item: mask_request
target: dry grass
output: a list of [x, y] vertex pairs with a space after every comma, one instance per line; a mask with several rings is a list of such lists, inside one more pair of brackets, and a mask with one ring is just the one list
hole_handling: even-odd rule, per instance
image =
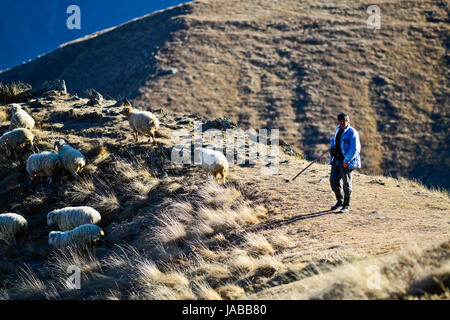
[[122, 186], [134, 199], [139, 200], [145, 199], [151, 191], [155, 190], [160, 181], [152, 176], [143, 160], [140, 160], [132, 156], [132, 160], [120, 159], [115, 159], [111, 164], [112, 167], [111, 172], [118, 184]]
[[79, 268], [82, 280], [88, 279], [90, 275], [95, 272], [101, 271], [101, 264], [99, 260], [95, 257], [94, 253], [89, 250], [85, 249], [72, 249], [66, 251], [60, 250], [54, 251], [49, 258], [48, 266], [52, 271], [53, 276], [60, 281], [61, 286], [65, 286], [65, 280], [67, 277], [67, 273], [68, 267], [73, 266]]
[[267, 255], [273, 255], [275, 251], [272, 246], [263, 235], [261, 235], [253, 233], [248, 233], [244, 236], [245, 242], [245, 246], [247, 249], [250, 255], [254, 256]]
[[185, 225], [180, 221], [173, 217], [169, 214], [165, 213], [166, 214], [162, 214], [160, 218], [158, 218], [160, 225], [153, 230], [154, 237], [161, 243], [178, 243], [186, 238], [186, 234], [187, 236]]
[[68, 203], [84, 203], [91, 198], [96, 190], [95, 184], [91, 178], [87, 177], [84, 177], [79, 180], [76, 180], [72, 182], [70, 187], [65, 191], [65, 198]]
[[5, 110], [0, 110], [0, 123], [5, 121], [9, 120], [10, 116], [9, 116], [8, 112], [4, 111]]
[[260, 298], [277, 297], [277, 299], [415, 299], [419, 298], [424, 299], [445, 299], [449, 294], [449, 284], [450, 264], [448, 258], [450, 246], [448, 241], [439, 246], [425, 250], [417, 248], [415, 249], [375, 258], [363, 259], [351, 262], [329, 269], [316, 268], [316, 274], [300, 281], [276, 288], [258, 296]]
[[28, 84], [18, 81], [20, 82], [14, 82], [4, 85], [4, 84], [0, 82], [0, 103], [10, 103], [19, 102], [23, 100], [26, 96], [26, 93], [30, 91], [32, 87]]
[[90, 202], [89, 203], [98, 210], [104, 215], [108, 215], [120, 209], [120, 203], [117, 196], [114, 193], [106, 191], [102, 192], [103, 191], [96, 191], [94, 196], [92, 197]]
[[177, 299], [177, 300], [184, 299], [193, 299], [194, 295], [189, 287], [189, 281], [182, 273], [175, 271], [161, 272], [152, 261], [144, 260], [139, 262], [136, 268], [136, 273], [134, 276], [135, 286], [141, 290], [138, 295], [146, 299], [156, 300]]
[[236, 275], [244, 275], [249, 273], [255, 269], [255, 260], [248, 256], [248, 255], [247, 251], [239, 249], [238, 249], [231, 251], [229, 259], [228, 260], [229, 267], [232, 273]]
[[194, 292], [198, 298], [198, 299], [203, 300], [222, 300], [221, 296], [206, 282], [204, 281], [193, 282]]
[[230, 300], [234, 300], [241, 299], [245, 298], [245, 291], [240, 287], [236, 285], [228, 284], [229, 285], [224, 285], [217, 288], [217, 291], [223, 299]]
[[259, 258], [254, 262], [255, 267], [254, 268], [254, 274], [258, 276], [261, 276], [269, 278], [274, 276], [277, 272], [278, 273], [283, 270], [284, 266], [277, 258], [278, 257], [268, 256], [263, 256]]
[[260, 206], [255, 210], [242, 196], [234, 187], [227, 187], [221, 186], [211, 179], [200, 186], [193, 196], [186, 200], [179, 201], [174, 203], [163, 213], [159, 219], [160, 224], [153, 229], [154, 240], [162, 243], [175, 242], [179, 242], [184, 239], [188, 241], [201, 239], [205, 237], [211, 237], [215, 235], [244, 225], [257, 223], [260, 218], [265, 216], [261, 212], [265, 213]]
[[269, 238], [267, 240], [276, 251], [279, 251], [285, 248], [290, 247], [294, 244], [292, 240], [286, 235], [279, 231], [271, 234]]
[[19, 272], [17, 280], [13, 286], [9, 289], [5, 295], [9, 296], [10, 299], [30, 299], [34, 298], [47, 299], [54, 299], [58, 298], [58, 293], [55, 287], [51, 284], [47, 285], [40, 279], [32, 268], [28, 266], [24, 268], [19, 268]]

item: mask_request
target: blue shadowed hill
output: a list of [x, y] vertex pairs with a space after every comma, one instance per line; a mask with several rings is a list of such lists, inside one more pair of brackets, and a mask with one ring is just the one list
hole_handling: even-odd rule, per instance
[[[88, 34], [124, 23], [134, 18], [159, 10], [185, 2], [180, 0], [135, 0], [131, 1], [115, 0], [98, 0], [94, 1], [80, 0], [55, 0], [27, 0], [19, 1], [7, 0], [0, 2], [0, 12], [2, 12], [2, 19], [0, 19], [0, 41], [1, 45], [0, 56], [0, 70], [11, 68], [25, 61], [33, 60], [39, 55], [49, 52], [57, 48], [60, 44], [79, 38]], [[68, 29], [66, 22], [71, 15], [66, 12], [69, 5], [77, 5], [81, 11], [81, 29]]]

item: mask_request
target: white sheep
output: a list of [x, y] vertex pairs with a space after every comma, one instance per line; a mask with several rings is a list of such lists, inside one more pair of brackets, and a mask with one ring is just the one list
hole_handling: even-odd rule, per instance
[[202, 168], [207, 172], [213, 174], [216, 180], [220, 176], [218, 175], [222, 175], [223, 184], [225, 184], [226, 176], [229, 168], [229, 164], [227, 159], [224, 154], [218, 151], [209, 149], [201, 148], [196, 148], [194, 152], [196, 156], [200, 159]]
[[58, 155], [64, 168], [70, 172], [75, 178], [78, 177], [78, 173], [82, 170], [86, 163], [86, 159], [84, 155], [79, 151], [71, 146], [64, 139], [60, 138], [55, 141], [54, 148], [58, 153]]
[[22, 108], [19, 104], [14, 103], [12, 104], [11, 104], [9, 108], [11, 112], [12, 116], [11, 117], [9, 131], [10, 131], [16, 128], [25, 128], [30, 130], [34, 128], [35, 123], [34, 119], [24, 110]]
[[34, 137], [33, 133], [29, 130], [25, 128], [17, 128], [13, 130], [5, 133], [0, 137], [0, 149], [5, 150], [9, 153], [11, 149], [13, 150], [25, 144], [30, 144], [32, 149], [34, 150], [34, 146], [33, 143]]
[[16, 243], [16, 240], [20, 239], [26, 233], [28, 228], [28, 224], [25, 218], [19, 214], [13, 213], [5, 213], [0, 215], [0, 238], [1, 238], [9, 242]]
[[51, 231], [49, 234], [48, 241], [49, 245], [54, 247], [58, 249], [62, 249], [69, 246], [76, 246], [80, 247], [87, 246], [100, 240], [104, 237], [104, 231], [99, 227], [95, 225], [89, 224], [85, 224], [68, 231]]
[[[144, 134], [149, 134], [153, 139], [154, 144], [157, 144], [155, 137], [155, 133], [158, 129], [160, 124], [158, 118], [152, 113], [148, 111], [139, 111], [129, 106], [124, 109], [123, 113], [128, 119], [131, 127], [133, 131], [133, 136], [136, 142], [138, 139], [138, 134], [140, 133]], [[149, 140], [150, 143], [150, 137]]]
[[44, 151], [37, 154], [33, 154], [29, 156], [26, 162], [26, 170], [30, 177], [30, 183], [32, 182], [35, 175], [37, 176], [41, 175], [49, 178], [49, 184], [51, 184], [53, 179], [53, 175], [56, 169], [61, 166], [61, 161], [57, 154], [48, 151]]
[[48, 226], [55, 224], [59, 227], [60, 230], [65, 231], [70, 230], [81, 225], [88, 224], [96, 224], [100, 222], [101, 216], [99, 212], [93, 208], [88, 206], [80, 206], [78, 207], [66, 207], [61, 209], [57, 209], [52, 211], [47, 214], [47, 222]]

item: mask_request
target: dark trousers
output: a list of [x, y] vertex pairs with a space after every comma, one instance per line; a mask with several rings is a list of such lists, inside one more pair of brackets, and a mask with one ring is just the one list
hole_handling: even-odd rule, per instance
[[341, 180], [343, 181], [343, 185], [344, 193], [350, 195], [352, 191], [352, 175], [353, 169], [345, 169], [343, 166], [343, 161], [336, 160], [331, 164], [330, 182], [331, 188], [335, 193], [340, 192], [341, 188]]

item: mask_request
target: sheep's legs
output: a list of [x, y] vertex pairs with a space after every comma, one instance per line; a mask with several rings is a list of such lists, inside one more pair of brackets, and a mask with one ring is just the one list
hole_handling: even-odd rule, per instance
[[155, 146], [156, 144], [157, 146], [157, 142], [155, 138], [155, 134], [152, 132], [150, 132], [150, 135], [149, 142], [151, 142], [151, 137]]
[[[219, 179], [221, 174], [222, 173], [218, 172], [214, 174], [215, 178], [215, 179], [219, 185]], [[224, 177], [222, 174], [222, 179], [223, 183], [225, 183], [224, 181]]]
[[34, 175], [30, 176], [30, 180], [28, 186], [31, 186], [33, 181], [33, 176]]

